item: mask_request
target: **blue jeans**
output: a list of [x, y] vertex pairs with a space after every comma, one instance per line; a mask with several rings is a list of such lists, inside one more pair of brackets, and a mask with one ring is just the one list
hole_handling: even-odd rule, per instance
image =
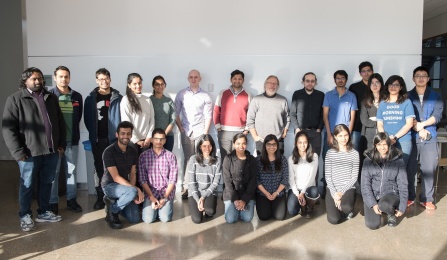
[[[287, 203], [287, 207], [289, 214], [294, 216], [298, 214], [300, 212], [301, 206], [299, 203], [297, 196], [293, 193], [292, 189], [289, 189], [288, 194]], [[311, 200], [315, 200], [319, 198], [319, 194], [318, 189], [316, 186], [311, 186], [306, 189], [305, 195], [306, 201], [310, 199]]]
[[225, 209], [225, 218], [226, 222], [231, 224], [237, 222], [239, 218], [243, 221], [245, 222], [249, 222], [253, 219], [254, 213], [255, 204], [255, 200], [250, 200], [248, 204], [246, 204], [246, 208], [244, 211], [240, 211], [235, 208], [234, 203], [230, 200], [226, 200], [228, 201], [224, 201]]
[[[402, 157], [406, 165], [408, 166], [408, 163], [409, 159], [412, 149], [412, 142], [411, 140], [407, 141], [403, 141], [403, 142], [399, 140], [395, 143], [395, 147], [401, 150], [403, 154]], [[408, 172], [408, 169], [407, 170]]]
[[418, 158], [420, 163], [421, 177], [421, 192], [419, 198], [420, 202], [434, 202], [433, 194], [434, 196], [434, 180], [436, 169], [438, 162], [438, 149], [437, 142], [424, 143], [413, 143], [413, 147], [407, 168], [408, 185], [409, 195], [408, 200], [414, 201], [416, 197], [416, 192], [415, 188], [416, 184], [416, 174], [419, 166], [418, 163]]
[[363, 151], [360, 151], [361, 139], [361, 132], [355, 131], [354, 130], [351, 134], [351, 139], [353, 146], [354, 149], [359, 152], [359, 154]]
[[33, 181], [35, 180], [39, 183], [38, 196], [38, 201], [39, 209], [37, 210], [38, 214], [42, 214], [51, 209], [49, 203], [52, 185], [55, 175], [57, 162], [59, 157], [57, 153], [52, 153], [45, 155], [30, 157], [23, 161], [19, 161], [18, 164], [20, 172], [19, 197], [20, 210], [19, 217], [22, 217], [28, 214], [32, 215], [31, 206], [33, 194]]
[[150, 223], [154, 222], [157, 218], [157, 217], [163, 222], [167, 222], [171, 221], [173, 213], [173, 198], [172, 200], [168, 200], [165, 204], [161, 209], [152, 209], [151, 202], [151, 200], [147, 198], [146, 197], [143, 205], [142, 218], [145, 223]]
[[137, 189], [132, 186], [128, 186], [122, 185], [114, 182], [106, 185], [103, 189], [105, 196], [115, 200], [115, 202], [110, 204], [110, 209], [114, 214], [120, 213], [124, 217], [131, 223], [137, 223], [141, 220], [139, 212], [138, 207], [133, 201], [137, 195]]
[[78, 158], [78, 145], [70, 146], [72, 145], [67, 144], [67, 147], [65, 151], [63, 156], [59, 158], [51, 191], [50, 202], [52, 204], [57, 204], [59, 200], [58, 191], [59, 191], [58, 182], [60, 170], [60, 166], [63, 165], [66, 177], [66, 182], [67, 192], [66, 197], [67, 201], [69, 200], [76, 199], [77, 182], [76, 181], [76, 170]]

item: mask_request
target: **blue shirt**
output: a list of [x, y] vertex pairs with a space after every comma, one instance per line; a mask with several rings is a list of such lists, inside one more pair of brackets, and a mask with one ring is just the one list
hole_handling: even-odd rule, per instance
[[[403, 102], [404, 103], [398, 104], [395, 102], [389, 102], [381, 101], [379, 105], [376, 117], [377, 121], [383, 122], [384, 131], [391, 135], [395, 135], [406, 123], [406, 119], [415, 117], [414, 110], [411, 101], [408, 99]], [[411, 131], [409, 131], [403, 136], [399, 137], [399, 141], [411, 141]]]
[[349, 127], [351, 118], [351, 111], [355, 111], [358, 110], [357, 104], [357, 100], [355, 94], [350, 91], [346, 89], [345, 93], [340, 97], [335, 87], [333, 90], [327, 92], [324, 98], [323, 107], [329, 107], [329, 112], [328, 117], [331, 133], [333, 133], [334, 127], [339, 124], [343, 124]]

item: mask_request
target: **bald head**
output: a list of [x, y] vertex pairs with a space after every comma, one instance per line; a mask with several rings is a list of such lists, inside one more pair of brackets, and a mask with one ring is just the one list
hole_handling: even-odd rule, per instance
[[189, 83], [191, 88], [198, 88], [201, 80], [200, 72], [197, 70], [191, 70], [188, 75], [188, 81]]

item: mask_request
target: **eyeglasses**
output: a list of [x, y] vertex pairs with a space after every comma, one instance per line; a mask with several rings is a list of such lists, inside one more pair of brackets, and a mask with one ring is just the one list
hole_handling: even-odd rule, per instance
[[96, 79], [100, 82], [106, 82], [110, 81], [110, 78], [98, 78]]
[[306, 80], [303, 82], [308, 83], [314, 83], [317, 81], [313, 80]]
[[423, 75], [425, 76], [419, 75], [414, 76], [415, 79], [426, 79], [429, 77], [427, 76]]
[[264, 84], [274, 86], [278, 86], [278, 83], [274, 82], [267, 82]]
[[266, 147], [271, 147], [269, 148], [277, 147], [277, 143], [266, 143]]
[[166, 140], [166, 138], [151, 138], [155, 141], [162, 142]]
[[366, 70], [363, 70], [359, 73], [363, 74], [370, 73], [373, 71], [370, 69]]
[[155, 82], [154, 87], [164, 87], [167, 85], [164, 83], [160, 83], [162, 84], [158, 83], [156, 83]]
[[399, 84], [389, 84], [388, 87], [391, 88], [399, 88], [402, 86]]
[[334, 80], [339, 81], [344, 81], [347, 79], [344, 77], [339, 77], [341, 78], [337, 78]]

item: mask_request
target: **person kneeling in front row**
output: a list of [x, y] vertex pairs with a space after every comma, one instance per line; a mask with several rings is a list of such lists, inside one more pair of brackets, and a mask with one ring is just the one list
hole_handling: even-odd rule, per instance
[[362, 171], [362, 182], [361, 189], [364, 202], [365, 222], [366, 226], [371, 229], [378, 229], [381, 224], [381, 217], [384, 212], [387, 216], [387, 225], [394, 228], [397, 224], [396, 218], [403, 215], [407, 207], [406, 203], [408, 198], [408, 184], [405, 164], [400, 150], [391, 145], [391, 141], [388, 134], [382, 132], [375, 135], [374, 140], [374, 148], [365, 152], [365, 158]]
[[152, 223], [158, 218], [163, 222], [171, 221], [173, 213], [173, 205], [175, 193], [175, 187], [178, 175], [178, 169], [176, 156], [171, 152], [165, 149], [164, 145], [166, 141], [166, 131], [160, 128], [156, 128], [152, 133], [152, 148], [144, 152], [140, 155], [139, 172], [139, 181], [146, 195], [146, 197], [143, 205], [142, 218], [145, 223]]

